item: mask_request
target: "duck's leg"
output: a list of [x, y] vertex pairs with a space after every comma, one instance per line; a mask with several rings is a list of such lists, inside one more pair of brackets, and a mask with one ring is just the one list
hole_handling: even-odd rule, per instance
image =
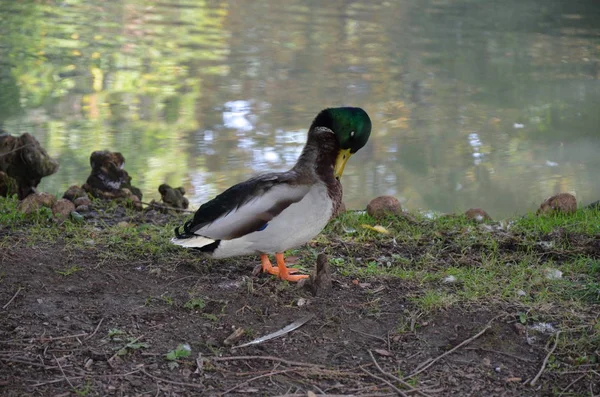
[[[260, 257], [261, 259], [262, 271], [271, 274], [275, 275], [279, 275], [279, 267], [273, 267], [271, 263], [267, 254], [261, 254]], [[295, 273], [299, 270], [297, 269], [291, 268], [287, 268], [288, 273]]]
[[307, 275], [293, 275], [290, 273], [295, 273], [298, 269], [288, 268], [286, 267], [283, 253], [276, 253], [275, 257], [277, 262], [278, 270], [278, 275], [280, 279], [295, 282], [305, 278], [310, 277]]
[[273, 267], [271, 263], [267, 254], [262, 254], [260, 255], [262, 267], [262, 271], [271, 274], [275, 275], [279, 275], [279, 268], [275, 267]]

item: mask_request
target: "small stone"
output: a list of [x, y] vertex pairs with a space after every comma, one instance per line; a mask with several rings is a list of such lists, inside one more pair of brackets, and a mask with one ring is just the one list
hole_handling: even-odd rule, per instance
[[77, 206], [75, 210], [79, 213], [88, 213], [90, 211], [90, 207], [86, 205], [79, 205], [81, 206]]
[[76, 199], [81, 198], [87, 198], [87, 194], [84, 189], [76, 185], [71, 185], [63, 195], [63, 198], [75, 202]]
[[399, 201], [394, 197], [390, 196], [380, 196], [370, 201], [370, 202], [367, 206], [367, 214], [375, 218], [382, 217], [389, 215], [400, 215], [402, 211], [401, 205]]
[[31, 194], [19, 203], [18, 208], [21, 212], [28, 214], [36, 211], [42, 207], [52, 208], [56, 201], [56, 197], [48, 193], [43, 192]]
[[454, 275], [448, 275], [450, 276], [446, 276], [443, 280], [443, 283], [450, 284], [454, 283], [458, 280], [457, 279]]
[[548, 198], [542, 203], [536, 213], [538, 215], [542, 214], [555, 213], [560, 213], [571, 214], [577, 211], [577, 201], [574, 195], [567, 193], [559, 193]]
[[89, 206], [92, 204], [90, 199], [86, 196], [84, 197], [79, 197], [74, 200], [73, 201], [73, 202], [76, 207], [83, 206]]
[[84, 218], [81, 214], [76, 211], [72, 211], [70, 214], [71, 219], [78, 222], [84, 220]]
[[523, 290], [518, 290], [517, 293], [518, 296], [521, 297], [525, 296], [528, 294]]
[[483, 209], [479, 208], [472, 208], [467, 210], [464, 214], [465, 215], [467, 219], [476, 221], [477, 222], [481, 223], [487, 221], [491, 221], [492, 219]]
[[560, 270], [552, 268], [546, 268], [548, 269], [544, 269], [544, 274], [547, 279], [552, 280], [556, 280], [561, 279], [563, 274]]
[[307, 302], [305, 298], [299, 298], [297, 302], [297, 306], [302, 307], [300, 306], [304, 306]]
[[519, 323], [514, 323], [513, 327], [515, 331], [518, 335], [525, 335], [526, 333], [526, 328], [523, 324]]
[[224, 340], [223, 344], [226, 346], [229, 346], [234, 344], [245, 335], [245, 330], [242, 328], [237, 328]]
[[57, 201], [52, 207], [52, 211], [54, 215], [57, 219], [62, 220], [66, 219], [70, 216], [71, 212], [75, 212], [75, 207], [73, 203], [68, 200], [63, 198]]

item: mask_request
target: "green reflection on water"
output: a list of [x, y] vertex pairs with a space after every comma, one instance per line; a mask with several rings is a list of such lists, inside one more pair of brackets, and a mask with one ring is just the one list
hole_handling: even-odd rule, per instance
[[306, 128], [320, 108], [345, 104], [365, 107], [373, 119], [374, 132], [368, 145], [351, 160], [344, 177], [345, 199], [349, 207], [363, 207], [374, 195], [393, 194], [408, 208], [458, 212], [470, 207], [483, 207], [495, 216], [522, 213], [556, 191], [576, 191], [583, 202], [599, 199], [600, 91], [600, 10], [595, 1], [532, 0], [528, 1], [414, 0], [367, 2], [337, 1], [124, 1], [0, 1], [0, 125], [13, 134], [31, 131], [62, 164], [59, 173], [43, 181], [41, 188], [57, 193], [87, 178], [89, 155], [93, 150], [108, 149], [123, 152], [133, 183], [143, 190], [147, 198], [156, 197], [158, 184], [184, 185], [195, 205], [253, 173], [290, 167], [302, 145]]

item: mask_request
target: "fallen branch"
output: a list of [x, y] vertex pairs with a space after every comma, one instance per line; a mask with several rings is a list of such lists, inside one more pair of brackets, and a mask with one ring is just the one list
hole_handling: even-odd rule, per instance
[[6, 156], [7, 155], [18, 151], [24, 148], [33, 145], [30, 143], [23, 145], [19, 147], [13, 149], [7, 152], [1, 153], [0, 152], [0, 157]]
[[427, 394], [413, 387], [405, 381], [394, 375], [388, 372], [384, 371], [376, 360], [372, 352], [369, 349], [369, 354], [372, 360], [379, 372], [388, 377], [400, 383], [404, 386], [409, 389], [410, 392], [414, 392], [419, 394], [425, 397], [429, 397]]
[[6, 357], [0, 357], [0, 360], [6, 362], [11, 362], [23, 364], [38, 367], [44, 368], [45, 370], [57, 368], [58, 367], [50, 366], [46, 366], [45, 364], [41, 364], [36, 362], [34, 362], [27, 360], [22, 360], [17, 358], [11, 357], [10, 358]]
[[534, 386], [541, 376], [546, 367], [548, 361], [550, 357], [554, 352], [557, 347], [559, 338], [561, 331], [557, 331], [556, 335], [555, 336], [554, 344], [553, 346], [544, 359], [541, 367], [538, 373], [537, 374], [530, 383], [530, 386]]
[[160, 378], [156, 376], [149, 373], [143, 369], [140, 369], [140, 372], [153, 379], [157, 381], [166, 383], [180, 386], [187, 387], [199, 388], [204, 390], [205, 388], [204, 386], [200, 384], [186, 383], [173, 381], [166, 379]]
[[153, 207], [159, 208], [161, 209], [172, 210], [182, 212], [190, 213], [194, 213], [196, 211], [184, 209], [173, 207], [163, 205], [155, 203], [140, 202], [141, 204], [146, 205], [152, 208]]
[[468, 339], [464, 341], [450, 350], [437, 357], [433, 359], [428, 361], [426, 365], [422, 366], [422, 367], [411, 374], [404, 378], [404, 380], [409, 379], [423, 372], [430, 367], [436, 362], [464, 346], [475, 340], [485, 333], [491, 326], [492, 319], [485, 327], [485, 328], [475, 335]]
[[588, 372], [585, 373], [571, 382], [564, 388], [562, 390], [558, 395], [559, 397], [564, 394], [573, 386], [588, 375]]
[[387, 339], [386, 341], [383, 337], [379, 337], [379, 336], [367, 333], [351, 328], [349, 328], [350, 331], [369, 337], [377, 339], [381, 341], [385, 344], [387, 345]]
[[392, 388], [399, 395], [404, 397], [408, 397], [408, 395], [387, 380], [383, 378], [373, 374], [361, 366], [361, 370], [371, 377], [380, 381], [386, 384]]
[[94, 336], [96, 334], [104, 319], [105, 318], [102, 318], [96, 327], [92, 334], [91, 334], [84, 339], [85, 340], [83, 341], [88, 340]]
[[271, 377], [271, 376], [285, 373], [290, 372], [296, 371], [296, 369], [284, 369], [286, 370], [274, 371], [270, 371], [269, 373], [257, 376], [249, 379], [236, 385], [229, 389], [219, 394], [222, 396], [226, 395], [232, 391], [237, 389], [255, 380], [256, 380], [267, 377]]
[[24, 289], [23, 287], [19, 287], [15, 293], [12, 297], [2, 308], [5, 309], [9, 306], [20, 292], [20, 291]]
[[468, 347], [464, 349], [467, 350], [479, 350], [483, 351], [502, 355], [526, 362], [530, 362], [532, 363], [536, 362], [535, 360], [531, 360], [526, 358], [511, 354], [506, 352], [495, 350], [478, 347]]
[[59, 361], [54, 354], [53, 357], [60, 370], [63, 375], [64, 378], [73, 390], [77, 390], [76, 389], [67, 376]]
[[228, 357], [212, 357], [211, 360], [214, 361], [224, 361], [247, 360], [263, 360], [279, 362], [285, 364], [295, 366], [300, 366], [320, 368], [326, 367], [323, 365], [293, 361], [283, 359], [278, 357], [270, 356], [230, 356]]
[[[99, 375], [95, 375], [87, 374], [84, 376], [80, 376], [70, 377], [71, 380], [87, 378], [112, 378], [123, 377], [131, 375], [140, 372], [140, 368], [135, 370], [124, 374], [115, 374]], [[30, 385], [32, 387], [37, 387], [66, 381], [64, 377], [59, 379], [55, 379], [50, 381], [42, 382]]]

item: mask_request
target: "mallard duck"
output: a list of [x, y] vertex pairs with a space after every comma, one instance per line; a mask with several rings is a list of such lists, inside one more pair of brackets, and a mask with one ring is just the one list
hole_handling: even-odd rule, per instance
[[[172, 243], [188, 248], [194, 248], [214, 258], [224, 258], [243, 255], [260, 255], [262, 271], [278, 276], [281, 280], [296, 281], [309, 276], [296, 274], [297, 270], [286, 266], [283, 251], [305, 244], [319, 234], [331, 218], [338, 213], [342, 199], [342, 187], [339, 180], [349, 158], [366, 144], [371, 132], [371, 121], [364, 109], [353, 107], [325, 108], [316, 117], [309, 128], [307, 141], [297, 162], [289, 171], [259, 175], [231, 187], [200, 207], [192, 218], [183, 225], [183, 231], [176, 227]], [[268, 254], [275, 254], [277, 268], [271, 264]]]

